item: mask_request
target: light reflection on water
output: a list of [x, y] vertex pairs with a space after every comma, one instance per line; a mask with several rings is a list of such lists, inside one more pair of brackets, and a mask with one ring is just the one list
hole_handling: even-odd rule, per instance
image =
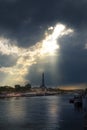
[[59, 125], [59, 121], [58, 123], [60, 116], [60, 110], [61, 112], [60, 108], [59, 103], [60, 105], [60, 98], [52, 97], [49, 99], [49, 104], [47, 106], [48, 119], [47, 122], [49, 122], [51, 127], [52, 127], [51, 124], [55, 124], [55, 127], [58, 127]]
[[21, 100], [17, 100], [16, 103], [14, 97], [13, 100], [9, 100], [11, 101], [6, 104], [6, 109], [5, 107], [7, 114], [6, 114], [8, 118], [8, 120], [12, 121], [16, 120], [15, 121], [21, 120], [21, 118], [24, 118], [25, 114], [25, 104], [23, 103], [25, 103], [23, 99]]
[[82, 112], [75, 111], [73, 105], [69, 104], [69, 96], [65, 95], [61, 95], [59, 96], [52, 96], [34, 97], [17, 98], [5, 99], [1, 99], [0, 102], [0, 130], [74, 130], [72, 129], [77, 130], [77, 129], [82, 130], [82, 119], [83, 115]]

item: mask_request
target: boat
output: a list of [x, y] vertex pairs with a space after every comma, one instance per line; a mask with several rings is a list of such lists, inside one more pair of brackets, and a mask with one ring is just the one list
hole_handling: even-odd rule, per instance
[[69, 103], [74, 103], [74, 98], [73, 98], [69, 100]]
[[83, 103], [82, 100], [82, 96], [79, 94], [73, 96], [75, 97], [71, 99], [70, 98], [69, 103], [75, 103], [73, 104], [77, 107], [82, 107]]
[[76, 96], [74, 98], [74, 105], [78, 107], [82, 107], [83, 103], [82, 100], [82, 96], [80, 95]]

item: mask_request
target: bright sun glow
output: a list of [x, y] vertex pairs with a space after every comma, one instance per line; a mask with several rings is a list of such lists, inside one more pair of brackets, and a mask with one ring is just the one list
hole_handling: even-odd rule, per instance
[[[54, 28], [54, 30], [52, 26], [51, 29], [53, 29], [53, 30], [52, 34], [45, 33], [47, 34], [47, 35], [45, 39], [44, 41], [43, 39], [42, 46], [42, 52], [41, 50], [42, 54], [45, 54], [54, 55], [57, 49], [59, 49], [59, 45], [57, 43], [57, 39], [61, 34], [64, 30], [65, 28], [65, 26], [61, 24], [59, 24], [55, 26]], [[48, 29], [49, 31], [49, 28]]]
[[55, 41], [43, 41], [43, 51], [42, 49], [43, 53], [47, 54], [45, 53], [49, 53], [50, 55], [55, 53], [56, 50], [59, 49], [59, 45], [57, 45]]

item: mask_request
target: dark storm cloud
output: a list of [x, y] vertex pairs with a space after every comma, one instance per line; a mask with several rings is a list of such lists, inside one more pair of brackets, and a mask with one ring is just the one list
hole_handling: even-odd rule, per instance
[[59, 62], [59, 75], [61, 75], [61, 79], [59, 80], [59, 84], [63, 84], [61, 83], [65, 84], [86, 83], [87, 81], [87, 66], [86, 68], [87, 64], [87, 50], [84, 49], [84, 39], [82, 42], [81, 40], [78, 36], [77, 38], [68, 38], [67, 41], [65, 40], [59, 43], [61, 43], [61, 50]]
[[[79, 0], [75, 1], [71, 0], [43, 0], [45, 1], [37, 0], [38, 1], [32, 0], [6, 0], [0, 0], [0, 29], [1, 35], [4, 35], [7, 37], [18, 40], [19, 45], [22, 46], [28, 46], [35, 43], [36, 42], [41, 39], [42, 39], [44, 32], [47, 28], [47, 26], [53, 25], [58, 22], [61, 22], [69, 26], [71, 26], [74, 28], [81, 29], [79, 28], [84, 28], [86, 27], [87, 17], [87, 1], [85, 0]], [[3, 34], [2, 33], [3, 31]]]

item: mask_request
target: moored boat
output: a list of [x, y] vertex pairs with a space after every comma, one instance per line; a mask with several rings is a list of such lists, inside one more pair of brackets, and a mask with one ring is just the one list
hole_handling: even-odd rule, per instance
[[73, 98], [69, 100], [69, 103], [74, 103], [74, 98]]
[[75, 95], [74, 98], [70, 99], [69, 102], [70, 103], [74, 103], [74, 105], [78, 107], [82, 107], [83, 103], [82, 100], [82, 96], [78, 94], [79, 95]]

